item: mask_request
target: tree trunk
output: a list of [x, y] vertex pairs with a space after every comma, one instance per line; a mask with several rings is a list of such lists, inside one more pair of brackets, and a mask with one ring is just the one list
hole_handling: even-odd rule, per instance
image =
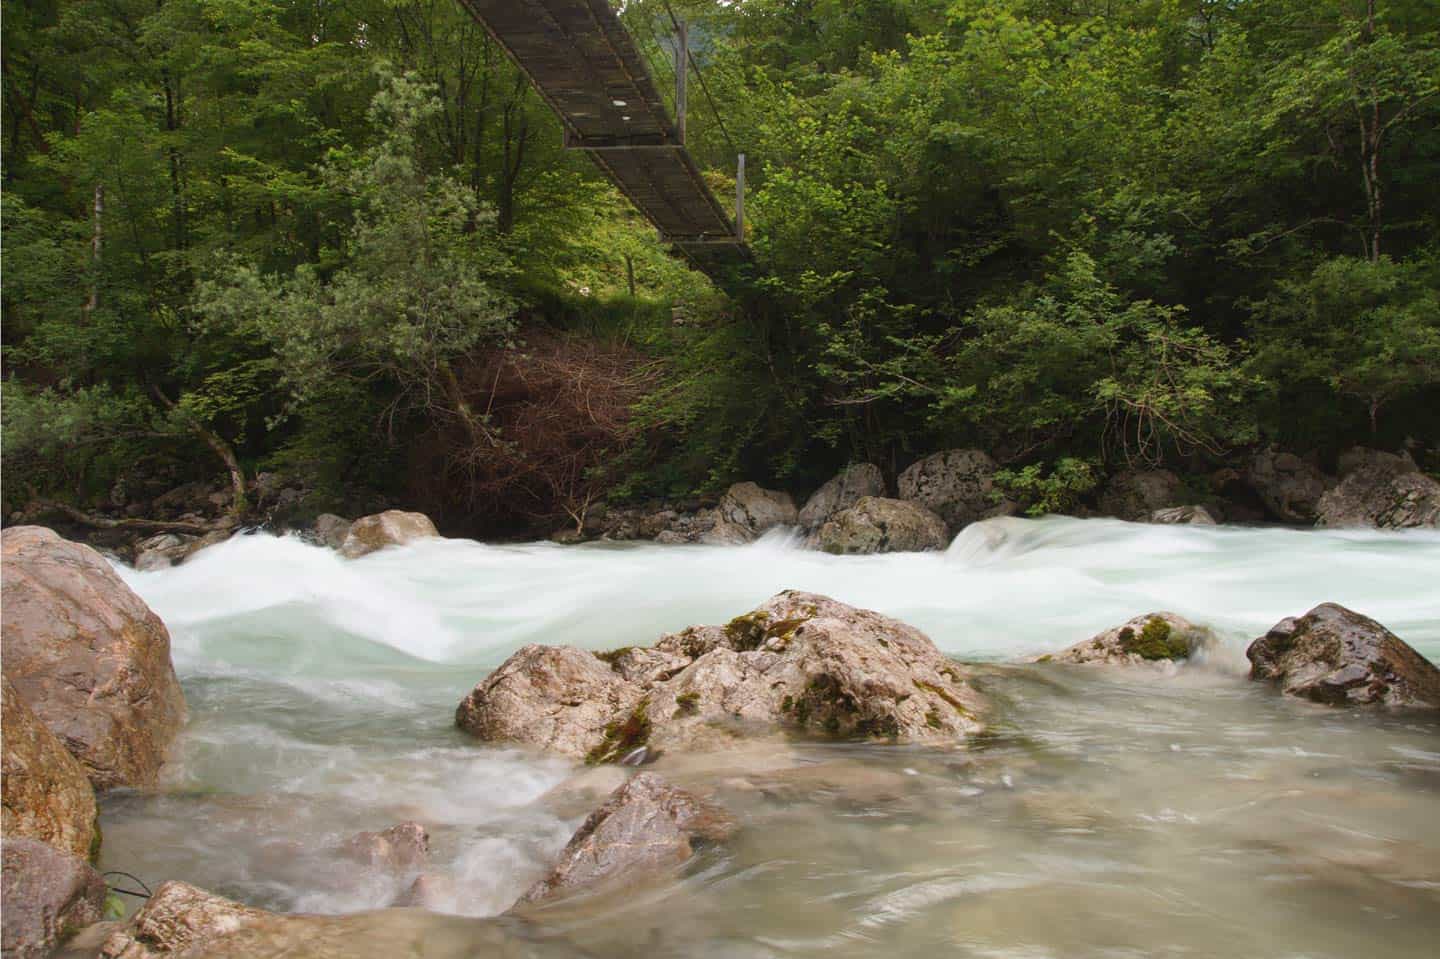
[[212, 450], [225, 465], [231, 480], [232, 495], [231, 514], [237, 518], [243, 514], [246, 508], [246, 482], [244, 472], [232, 447], [221, 437], [206, 427], [167, 396], [158, 387], [152, 386], [151, 391], [167, 409], [178, 414], [184, 418], [187, 424]]
[[84, 321], [88, 324], [99, 303], [99, 286], [103, 238], [104, 184], [98, 181], [94, 187], [93, 212], [91, 275], [89, 297], [82, 311]]

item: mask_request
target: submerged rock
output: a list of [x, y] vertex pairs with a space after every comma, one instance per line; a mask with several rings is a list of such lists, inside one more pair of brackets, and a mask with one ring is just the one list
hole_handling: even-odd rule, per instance
[[358, 558], [389, 546], [405, 545], [418, 540], [438, 537], [438, 532], [429, 517], [422, 513], [397, 510], [388, 510], [381, 513], [362, 517], [351, 525], [340, 548], [341, 555], [351, 559]]
[[101, 947], [98, 959], [153, 959], [181, 954], [199, 948], [257, 922], [280, 918], [266, 911], [252, 908], [179, 881], [169, 881], [162, 884], [140, 910], [123, 926], [110, 934]]
[[1099, 506], [1102, 513], [1128, 521], [1152, 521], [1153, 514], [1182, 503], [1184, 494], [1181, 482], [1175, 474], [1166, 469], [1124, 470], [1110, 478], [1099, 498]]
[[0, 789], [3, 793], [3, 834], [10, 839], [24, 837], [42, 841], [80, 858], [90, 859], [98, 849], [97, 809], [93, 790], [84, 769], [19, 697], [8, 679], [4, 679], [0, 700], [3, 713], [3, 773], [0, 777]]
[[865, 496], [852, 507], [841, 511], [822, 526], [817, 536], [817, 546], [826, 552], [838, 554], [860, 554], [936, 550], [944, 549], [949, 541], [945, 520], [919, 503]]
[[535, 883], [522, 897], [520, 903], [538, 903], [621, 880], [628, 881], [683, 865], [702, 845], [725, 840], [734, 828], [732, 821], [722, 809], [649, 773], [639, 773], [611, 794], [602, 806], [590, 814], [565, 847], [550, 875]]
[[1189, 505], [1156, 510], [1150, 514], [1148, 522], [1155, 524], [1177, 525], [1182, 524], [1217, 526], [1216, 519], [1205, 506], [1197, 505]]
[[1148, 662], [1171, 662], [1188, 658], [1215, 640], [1214, 634], [1208, 629], [1171, 612], [1156, 612], [1134, 617], [1125, 623], [1102, 632], [1089, 639], [1071, 646], [1057, 653], [1041, 656], [1031, 661], [1082, 664], [1139, 665]]
[[399, 875], [414, 874], [424, 866], [429, 852], [429, 834], [423, 826], [413, 821], [407, 821], [377, 832], [361, 832], [343, 842], [338, 849], [342, 856], [368, 867]]
[[697, 752], [769, 729], [923, 742], [952, 742], [980, 731], [987, 702], [969, 683], [966, 670], [944, 657], [924, 634], [904, 623], [815, 594], [787, 591], [724, 626], [699, 626], [662, 637], [652, 648], [631, 647], [600, 655], [570, 648], [526, 646], [469, 694], [457, 710], [457, 725], [482, 739], [526, 743], [599, 762], [643, 762], [670, 748]]
[[885, 482], [879, 467], [869, 463], [859, 463], [847, 467], [812, 494], [798, 514], [798, 523], [804, 530], [817, 530], [838, 513], [851, 508], [867, 497], [884, 497], [886, 492]]
[[1322, 495], [1317, 506], [1317, 525], [1324, 527], [1352, 527], [1407, 528], [1440, 526], [1440, 483], [1421, 473], [1409, 457], [1354, 447], [1340, 457], [1342, 481]]
[[1337, 604], [1325, 603], [1301, 617], [1287, 617], [1251, 644], [1246, 653], [1252, 665], [1251, 679], [1277, 682], [1284, 693], [1331, 705], [1354, 705], [1365, 704], [1440, 708], [1440, 669], [1376, 621]]
[[92, 548], [64, 540], [49, 529], [34, 526], [9, 528], [3, 532], [3, 673], [33, 712], [83, 765], [97, 790], [123, 785], [142, 786], [155, 782], [165, 752], [184, 720], [184, 699], [171, 662], [169, 634], [164, 624]]
[[1321, 498], [1335, 482], [1312, 463], [1294, 454], [1272, 450], [1261, 451], [1251, 461], [1246, 470], [1245, 479], [1271, 513], [1280, 520], [1293, 523], [1313, 523], [1316, 519]]
[[0, 843], [0, 857], [3, 861], [3, 918], [0, 922], [0, 949], [6, 959], [44, 959], [68, 938], [102, 917], [106, 888], [101, 876], [85, 861], [38, 840], [8, 835]]
[[993, 495], [994, 488], [993, 477], [998, 468], [994, 460], [983, 451], [972, 449], [955, 449], [934, 454], [918, 461], [901, 473], [898, 479], [899, 499], [917, 502], [938, 514], [954, 533], [974, 521], [1015, 512], [1015, 505], [1007, 501], [997, 502]]

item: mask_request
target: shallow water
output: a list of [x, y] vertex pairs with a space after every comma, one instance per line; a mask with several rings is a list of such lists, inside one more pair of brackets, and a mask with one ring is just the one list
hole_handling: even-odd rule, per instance
[[[336, 914], [384, 907], [408, 883], [339, 864], [331, 847], [351, 833], [416, 818], [432, 830], [432, 871], [455, 882], [444, 907], [467, 918], [498, 915], [544, 870], [592, 803], [540, 799], [578, 771], [572, 763], [475, 743], [451, 728], [455, 703], [496, 664], [527, 641], [602, 648], [641, 643], [694, 622], [723, 622], [786, 587], [819, 591], [917, 624], [954, 658], [985, 662], [979, 682], [1001, 705], [995, 736], [957, 750], [804, 742], [739, 756], [660, 760], [656, 771], [717, 796], [745, 826], [732, 844], [701, 856], [680, 880], [536, 911], [514, 955], [839, 956], [1273, 956], [1434, 955], [1440, 922], [1440, 722], [1411, 715], [1341, 712], [1283, 699], [1244, 678], [1243, 645], [1281, 618], [1333, 600], [1374, 616], [1433, 659], [1440, 658], [1440, 535], [1151, 526], [1054, 518], [993, 520], [967, 528], [945, 554], [833, 557], [798, 550], [781, 534], [747, 547], [484, 545], [466, 541], [430, 542], [349, 562], [288, 537], [246, 536], [210, 549], [179, 569], [124, 575], [168, 623], [192, 715], [161, 793], [107, 798], [103, 865], [156, 881], [176, 877], [266, 908]], [[1166, 674], [1011, 664], [1023, 656], [1055, 650], [1138, 614], [1166, 608], [1212, 626], [1226, 642], [1210, 658]], [[417, 956], [458, 956], [486, 948], [501, 926], [407, 910], [326, 926], [325, 954], [367, 956], [387, 934]], [[252, 955], [279, 954], [285, 943], [247, 943]]]

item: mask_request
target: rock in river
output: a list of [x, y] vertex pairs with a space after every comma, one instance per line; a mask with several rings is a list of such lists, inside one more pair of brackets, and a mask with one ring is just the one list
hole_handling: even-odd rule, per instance
[[1180, 479], [1169, 470], [1153, 469], [1149, 470], [1125, 470], [1114, 475], [1108, 482], [1099, 498], [1099, 506], [1102, 513], [1129, 521], [1156, 521], [1150, 518], [1156, 513], [1181, 504], [1184, 493]]
[[1277, 682], [1284, 693], [1331, 705], [1368, 704], [1440, 708], [1440, 669], [1378, 622], [1342, 606], [1326, 602], [1301, 617], [1287, 617], [1251, 644], [1246, 653], [1252, 665], [1251, 679]]
[[423, 513], [395, 510], [388, 510], [381, 513], [362, 517], [351, 525], [340, 547], [341, 555], [351, 559], [358, 558], [389, 546], [404, 545], [422, 539], [435, 538], [439, 535], [431, 519]]
[[1007, 501], [997, 501], [992, 495], [994, 489], [993, 478], [997, 468], [995, 461], [983, 451], [972, 449], [955, 449], [934, 454], [918, 461], [902, 472], [898, 479], [899, 499], [917, 502], [938, 514], [949, 526], [952, 533], [979, 519], [1011, 514], [1015, 505]]
[[457, 711], [457, 725], [482, 739], [525, 743], [598, 762], [636, 761], [661, 749], [702, 750], [744, 735], [743, 727], [922, 742], [952, 742], [980, 731], [987, 700], [971, 686], [967, 670], [944, 657], [924, 633], [896, 620], [815, 594], [787, 591], [723, 626], [697, 626], [663, 637], [652, 647], [630, 647], [598, 654], [576, 649], [530, 646], [521, 649], [466, 697]]
[[38, 840], [8, 835], [0, 843], [0, 857], [3, 861], [3, 918], [0, 922], [0, 943], [5, 959], [44, 959], [67, 939], [82, 928], [101, 919], [106, 891], [105, 885], [99, 874], [85, 861]]
[[170, 638], [164, 624], [117, 575], [101, 555], [89, 547], [66, 541], [47, 528], [13, 527], [3, 532], [3, 670], [21, 699], [83, 765], [97, 790], [122, 785], [142, 786], [154, 783], [168, 746], [184, 720], [184, 699], [170, 659]]
[[1404, 528], [1440, 526], [1440, 483], [1420, 472], [1408, 455], [1398, 455], [1354, 447], [1340, 457], [1342, 482], [1322, 495], [1317, 508], [1317, 525], [1325, 527], [1355, 527]]
[[274, 918], [274, 914], [240, 904], [179, 881], [169, 881], [162, 884], [128, 923], [108, 936], [100, 950], [100, 959], [153, 959], [157, 957], [177, 955], [224, 937], [254, 923]]
[[864, 497], [850, 508], [837, 513], [821, 527], [816, 541], [820, 549], [833, 554], [863, 554], [944, 550], [949, 541], [946, 523], [936, 513], [918, 503], [877, 497]]
[[733, 822], [720, 808], [649, 773], [640, 773], [620, 787], [588, 817], [567, 844], [550, 874], [533, 885], [521, 898], [521, 903], [537, 903], [620, 880], [629, 881], [684, 864], [702, 844], [722, 841], [733, 831]]
[[26, 837], [39, 840], [83, 859], [92, 858], [99, 841], [95, 795], [83, 767], [37, 718], [5, 678], [0, 696], [3, 713], [3, 774], [0, 778], [0, 789], [3, 793], [3, 833], [8, 838]]
[[798, 514], [798, 523], [804, 530], [817, 530], [835, 515], [854, 506], [862, 499], [868, 497], [883, 497], [886, 492], [885, 482], [879, 467], [869, 463], [850, 465], [828, 481], [812, 494]]
[[1148, 662], [1184, 660], [1216, 639], [1211, 631], [1171, 612], [1156, 612], [1139, 616], [1056, 653], [1039, 657], [1036, 661], [1082, 664], [1137, 665]]
[[1294, 523], [1312, 523], [1316, 519], [1321, 498], [1335, 482], [1309, 461], [1288, 452], [1265, 450], [1253, 457], [1245, 473], [1246, 481], [1273, 515], [1282, 521]]

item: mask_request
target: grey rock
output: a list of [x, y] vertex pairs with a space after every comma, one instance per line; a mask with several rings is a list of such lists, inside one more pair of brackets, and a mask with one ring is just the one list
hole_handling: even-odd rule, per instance
[[1155, 524], [1175, 525], [1182, 524], [1215, 526], [1217, 522], [1214, 516], [1205, 506], [1197, 505], [1190, 505], [1154, 510], [1149, 517], [1149, 522]]
[[5, 530], [0, 548], [4, 566], [2, 626], [4, 674], [24, 702], [82, 764], [97, 790], [122, 785], [144, 786], [154, 783], [168, 747], [184, 720], [184, 699], [171, 662], [169, 634], [163, 623], [92, 548], [64, 540], [50, 530], [39, 527], [15, 527]]
[[949, 543], [946, 521], [920, 503], [866, 496], [849, 508], [836, 513], [821, 528], [816, 539], [818, 547], [826, 552], [838, 554], [863, 554], [912, 551], [943, 550]]
[[1246, 481], [1276, 518], [1291, 523], [1312, 523], [1316, 520], [1320, 501], [1325, 492], [1335, 484], [1334, 480], [1309, 461], [1293, 454], [1269, 449], [1255, 455], [1248, 466], [1245, 475]]
[[1390, 453], [1369, 448], [1356, 446], [1348, 449], [1341, 453], [1338, 459], [1338, 475], [1342, 480], [1358, 470], [1371, 469], [1378, 470], [1390, 476], [1416, 472], [1418, 468], [1408, 452]]
[[529, 646], [519, 651], [467, 696], [457, 711], [457, 725], [484, 740], [522, 742], [596, 762], [620, 762], [642, 747], [652, 756], [668, 750], [704, 751], [785, 729], [803, 729], [822, 734], [919, 742], [954, 742], [980, 731], [988, 702], [971, 686], [967, 670], [945, 658], [924, 634], [904, 623], [815, 594], [787, 591], [723, 626], [696, 626], [661, 638], [653, 647], [618, 650], [604, 657], [572, 648]]
[[550, 874], [533, 885], [521, 898], [521, 903], [538, 903], [619, 881], [630, 882], [684, 865], [703, 844], [723, 841], [733, 830], [733, 822], [719, 807], [672, 785], [653, 773], [640, 773], [619, 788], [587, 818], [567, 844]]
[[1405, 461], [1381, 461], [1351, 469], [1338, 485], [1324, 493], [1318, 504], [1317, 525], [1324, 527], [1368, 527], [1397, 529], [1440, 526], [1440, 483], [1415, 470], [1413, 462]]
[[1015, 504], [1004, 500], [997, 502], [993, 496], [994, 486], [993, 477], [998, 467], [991, 457], [982, 451], [971, 449], [955, 449], [934, 454], [918, 461], [901, 473], [898, 479], [898, 499], [917, 502], [939, 515], [949, 525], [951, 534], [976, 521], [996, 516], [1013, 514]]
[[341, 553], [345, 558], [355, 559], [389, 546], [405, 545], [419, 540], [438, 537], [438, 533], [432, 521], [422, 513], [397, 510], [388, 510], [381, 513], [362, 517], [352, 523], [340, 548]]
[[456, 726], [482, 740], [522, 743], [578, 758], [584, 757], [604, 738], [606, 725], [618, 714], [633, 707], [642, 693], [591, 652], [570, 647], [531, 645], [521, 648], [466, 697], [457, 708]]
[[0, 950], [7, 959], [44, 959], [76, 932], [102, 918], [106, 887], [100, 875], [83, 860], [37, 840], [7, 835], [0, 843], [0, 858], [3, 862], [3, 916], [0, 920]]
[[1169, 470], [1152, 469], [1148, 470], [1124, 470], [1111, 477], [1099, 498], [1100, 511], [1104, 514], [1129, 521], [1146, 521], [1157, 511], [1180, 505], [1184, 492], [1179, 478]]
[[1034, 658], [1031, 662], [1046, 662], [1135, 666], [1151, 663], [1166, 663], [1184, 659], [1216, 643], [1217, 639], [1213, 632], [1174, 613], [1162, 611], [1138, 616], [1058, 652]]
[[98, 959], [155, 959], [183, 954], [192, 949], [199, 949], [253, 924], [276, 918], [273, 914], [246, 906], [179, 881], [169, 881], [162, 884], [140, 910], [123, 926], [110, 934], [101, 947]]
[[1284, 693], [1334, 706], [1371, 705], [1440, 708], [1440, 669], [1375, 620], [1336, 604], [1325, 603], [1298, 617], [1284, 619], [1251, 644], [1246, 653], [1251, 663], [1251, 679], [1276, 682]]
[[377, 832], [361, 832], [342, 842], [339, 851], [342, 856], [367, 867], [398, 875], [414, 874], [424, 866], [429, 852], [429, 834], [423, 826], [413, 821], [407, 821]]
[[334, 514], [323, 513], [316, 517], [312, 529], [312, 534], [315, 540], [321, 545], [338, 550], [342, 548], [344, 544], [352, 525], [352, 521]]
[[0, 790], [3, 794], [3, 834], [10, 838], [28, 838], [42, 841], [74, 856], [89, 859], [98, 848], [97, 810], [94, 792], [83, 767], [24, 703], [6, 678], [0, 695], [3, 759]]
[[804, 530], [817, 530], [836, 514], [855, 506], [863, 497], [885, 497], [886, 490], [884, 478], [878, 466], [867, 463], [850, 465], [828, 481], [812, 494], [798, 514], [798, 524]]
[[718, 507], [720, 521], [732, 524], [739, 529], [747, 530], [754, 537], [776, 526], [796, 525], [798, 512], [792, 499], [787, 493], [764, 489], [752, 482], [734, 483], [722, 497]]

